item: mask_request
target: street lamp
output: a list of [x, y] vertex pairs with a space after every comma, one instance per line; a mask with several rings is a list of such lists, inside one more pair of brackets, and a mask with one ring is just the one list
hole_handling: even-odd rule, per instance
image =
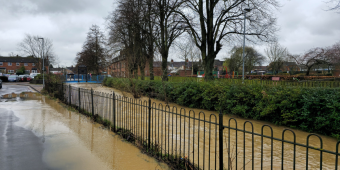
[[44, 69], [45, 71], [44, 64], [44, 38], [38, 38], [39, 40], [42, 39], [42, 52], [43, 64], [43, 68], [42, 66], [43, 70], [42, 68], [43, 72], [43, 88], [45, 88], [44, 77]]
[[245, 34], [246, 20], [246, 13], [251, 11], [251, 9], [247, 8], [246, 8], [243, 10], [244, 14], [244, 29], [243, 36], [244, 34], [243, 45], [243, 51], [242, 56], [243, 62], [242, 77], [242, 83], [244, 83], [244, 62], [245, 48]]

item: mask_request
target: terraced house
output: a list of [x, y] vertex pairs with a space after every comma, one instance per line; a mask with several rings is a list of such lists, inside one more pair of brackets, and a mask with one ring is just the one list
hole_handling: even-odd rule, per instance
[[[40, 73], [41, 68], [40, 70], [36, 67], [37, 63], [39, 60], [35, 58], [31, 57], [22, 57], [18, 56], [14, 57], [4, 57], [0, 56], [0, 72], [4, 74], [15, 74], [19, 68], [20, 69], [23, 65], [25, 68], [25, 74], [36, 73]], [[45, 61], [45, 68], [48, 72], [48, 63], [49, 62]]]

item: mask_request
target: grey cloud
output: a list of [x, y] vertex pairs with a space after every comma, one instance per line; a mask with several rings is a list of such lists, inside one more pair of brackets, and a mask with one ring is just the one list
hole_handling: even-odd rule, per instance
[[[4, 4], [0, 8], [10, 10], [13, 14], [18, 13], [28, 13], [26, 12], [38, 14], [45, 13], [60, 13], [75, 12], [79, 12], [84, 11], [88, 9], [96, 9], [96, 8], [101, 6], [103, 1], [83, 0], [31, 0], [0, 0], [1, 4]], [[98, 11], [100, 11], [99, 8]]]

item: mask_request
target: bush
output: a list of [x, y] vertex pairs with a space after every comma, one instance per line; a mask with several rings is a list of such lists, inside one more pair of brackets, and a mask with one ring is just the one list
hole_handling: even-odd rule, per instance
[[281, 72], [282, 73], [278, 73], [277, 75], [290, 76], [290, 74], [289, 73], [285, 73]]
[[156, 98], [179, 104], [187, 107], [204, 109], [218, 111], [222, 109], [224, 114], [232, 114], [247, 118], [269, 121], [278, 125], [282, 125], [303, 130], [309, 132], [313, 132], [335, 137], [339, 136], [340, 132], [340, 96], [340, 89], [322, 88], [308, 88], [296, 87], [261, 85], [256, 84], [252, 85], [236, 84], [218, 81], [210, 82], [205, 82], [199, 83], [191, 81], [179, 83], [141, 80], [117, 78], [107, 78], [103, 83], [107, 86], [116, 88], [125, 91], [129, 91], [131, 87], [147, 96], [153, 93], [160, 94]]

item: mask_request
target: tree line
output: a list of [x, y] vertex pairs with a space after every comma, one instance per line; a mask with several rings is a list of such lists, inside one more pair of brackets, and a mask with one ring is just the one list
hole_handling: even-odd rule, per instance
[[[265, 62], [269, 62], [267, 70], [268, 70], [275, 74], [279, 73], [286, 64], [291, 64], [288, 66], [290, 71], [296, 71], [297, 67], [304, 69], [307, 76], [310, 75], [311, 70], [320, 68], [328, 70], [328, 73], [338, 67], [340, 68], [340, 41], [328, 47], [317, 47], [310, 49], [305, 52], [301, 54], [291, 54], [288, 50], [277, 42], [273, 42], [268, 45], [264, 50], [264, 55], [260, 53], [255, 49], [251, 47], [245, 47], [244, 58], [244, 66], [245, 72], [249, 73], [254, 70], [255, 66], [262, 66]], [[225, 59], [224, 65], [228, 68], [229, 72], [241, 72], [243, 68], [242, 69], [243, 59], [243, 48], [240, 46], [236, 46], [230, 50], [230, 57], [226, 58]]]
[[[150, 73], [150, 79], [153, 80], [153, 62], [156, 55], [161, 57], [162, 81], [167, 81], [168, 77], [167, 73], [167, 69], [169, 54], [169, 49], [177, 47], [183, 51], [187, 50], [186, 57], [193, 59], [198, 53], [202, 63], [202, 68], [205, 72], [205, 79], [209, 80], [213, 78], [212, 72], [214, 68], [214, 60], [224, 45], [232, 45], [239, 41], [243, 38], [244, 29], [243, 25], [245, 20], [247, 26], [245, 31], [248, 41], [257, 42], [273, 42], [275, 39], [275, 33], [277, 30], [276, 19], [273, 13], [275, 9], [279, 7], [277, 0], [236, 0], [232, 1], [226, 0], [123, 0], [119, 0], [116, 4], [115, 8], [107, 17], [106, 28], [109, 35], [105, 38], [95, 32], [100, 29], [95, 25], [91, 27], [81, 52], [78, 53], [76, 61], [80, 64], [86, 64], [92, 68], [97, 72], [105, 67], [105, 63], [116, 56], [123, 57], [127, 61], [125, 65], [130, 77], [137, 77], [139, 69], [143, 80], [145, 75], [144, 70], [148, 62]], [[188, 49], [179, 42], [184, 40], [191, 43], [194, 47]], [[194, 48], [198, 52], [188, 52]], [[248, 13], [245, 19], [245, 13]]]

